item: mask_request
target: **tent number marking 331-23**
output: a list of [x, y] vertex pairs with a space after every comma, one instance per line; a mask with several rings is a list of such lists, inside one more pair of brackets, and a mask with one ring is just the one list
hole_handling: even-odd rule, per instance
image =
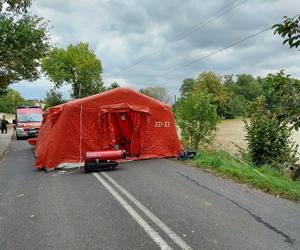
[[154, 127], [161, 128], [166, 128], [170, 127], [170, 121], [155, 121], [154, 126]]

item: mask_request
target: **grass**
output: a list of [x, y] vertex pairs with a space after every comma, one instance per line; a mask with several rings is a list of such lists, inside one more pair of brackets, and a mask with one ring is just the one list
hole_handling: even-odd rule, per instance
[[215, 173], [231, 178], [238, 182], [247, 184], [251, 186], [262, 190], [269, 193], [285, 198], [294, 200], [300, 202], [300, 181], [293, 181], [289, 178], [281, 174], [280, 171], [269, 166], [264, 166], [256, 169], [265, 176], [262, 176], [255, 172], [251, 167], [241, 163], [232, 157], [227, 153], [223, 151], [205, 151], [203, 150], [199, 152], [196, 159], [191, 161], [192, 165], [196, 166], [202, 169], [208, 170]]

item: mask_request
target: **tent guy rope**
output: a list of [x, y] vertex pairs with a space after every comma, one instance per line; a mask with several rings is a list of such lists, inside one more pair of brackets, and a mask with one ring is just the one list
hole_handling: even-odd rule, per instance
[[198, 130], [190, 125], [188, 123], [177, 116], [175, 114], [175, 118], [185, 123], [188, 127], [192, 128], [192, 129], [200, 134], [206, 139], [212, 143], [214, 145], [218, 147], [223, 149], [226, 152], [232, 157], [240, 162], [246, 166], [250, 168], [255, 172], [261, 176], [265, 177], [265, 175], [264, 175], [256, 169], [244, 161], [240, 158], [235, 155], [222, 147], [222, 145], [217, 143], [211, 139], [209, 138]]

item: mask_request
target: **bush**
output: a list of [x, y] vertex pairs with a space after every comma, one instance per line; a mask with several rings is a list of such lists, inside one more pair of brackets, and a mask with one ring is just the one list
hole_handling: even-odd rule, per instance
[[270, 164], [278, 166], [282, 166], [283, 163], [296, 164], [297, 160], [297, 148], [291, 139], [291, 135], [292, 131], [289, 127], [287, 122], [279, 119], [275, 110], [267, 110], [265, 97], [259, 97], [257, 100], [251, 103], [248, 110], [249, 120], [244, 119], [247, 134], [246, 139], [248, 143], [248, 155], [252, 162], [257, 166], [261, 166], [265, 164]]
[[177, 105], [176, 110], [177, 120], [178, 124], [182, 130], [182, 135], [186, 142], [190, 142], [192, 148], [197, 149], [200, 143], [204, 143], [209, 142], [213, 138], [216, 127], [219, 121], [220, 120], [215, 106], [211, 104], [211, 96], [204, 92], [199, 92], [189, 96], [185, 99], [180, 100]]

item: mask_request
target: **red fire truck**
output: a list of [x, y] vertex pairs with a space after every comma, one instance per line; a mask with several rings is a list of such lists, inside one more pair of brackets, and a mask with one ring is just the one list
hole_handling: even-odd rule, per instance
[[36, 137], [37, 135], [43, 119], [43, 111], [40, 107], [34, 106], [21, 106], [16, 109], [16, 118], [14, 121], [16, 132], [17, 139], [24, 138], [32, 137]]

